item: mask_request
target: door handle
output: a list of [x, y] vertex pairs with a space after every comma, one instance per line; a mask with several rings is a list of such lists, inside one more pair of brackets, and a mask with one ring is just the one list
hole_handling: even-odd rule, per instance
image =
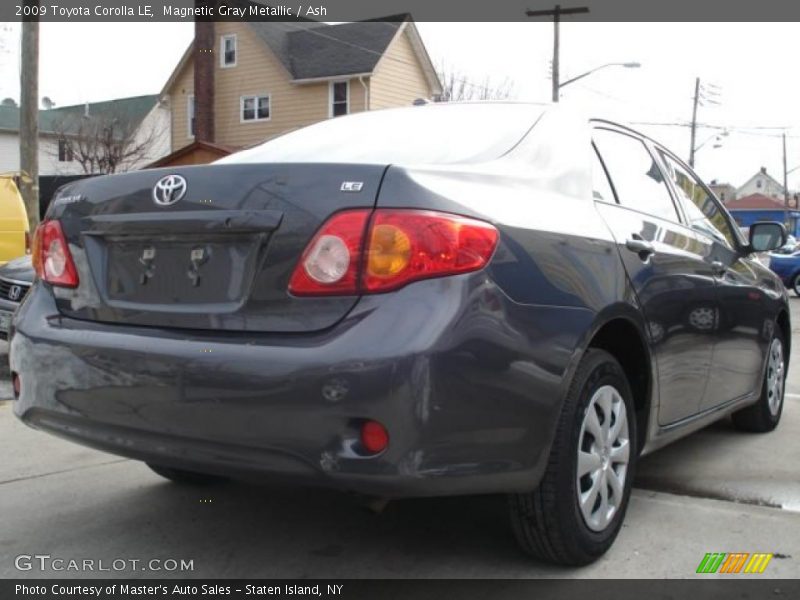
[[639, 255], [639, 257], [642, 261], [646, 262], [651, 255], [655, 254], [655, 248], [651, 242], [635, 237], [626, 240], [625, 245], [627, 249]]
[[711, 268], [714, 275], [719, 277], [725, 275], [728, 269], [726, 265], [720, 261], [716, 260], [711, 263]]

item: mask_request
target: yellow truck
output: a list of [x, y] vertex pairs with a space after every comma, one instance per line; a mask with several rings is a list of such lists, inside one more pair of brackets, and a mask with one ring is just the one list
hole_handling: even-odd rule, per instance
[[27, 214], [22, 198], [12, 175], [0, 175], [0, 266], [13, 259], [24, 255], [30, 250], [30, 235]]

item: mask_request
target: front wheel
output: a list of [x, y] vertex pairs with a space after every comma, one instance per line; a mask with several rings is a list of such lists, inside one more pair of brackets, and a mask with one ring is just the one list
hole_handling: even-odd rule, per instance
[[774, 335], [769, 346], [767, 361], [761, 388], [761, 395], [758, 401], [752, 405], [733, 413], [732, 417], [735, 428], [743, 431], [761, 433], [770, 432], [776, 428], [780, 420], [783, 408], [787, 370], [784, 339], [781, 329], [776, 325]]
[[793, 278], [792, 283], [792, 288], [796, 295], [800, 296], [800, 273], [799, 273]]
[[537, 558], [564, 565], [577, 566], [593, 562], [609, 549], [620, 530], [628, 504], [637, 454], [634, 407], [630, 387], [622, 367], [612, 355], [600, 349], [590, 349], [580, 363], [564, 404], [546, 470], [538, 489], [532, 492], [510, 495], [510, 511], [515, 534], [523, 549]]

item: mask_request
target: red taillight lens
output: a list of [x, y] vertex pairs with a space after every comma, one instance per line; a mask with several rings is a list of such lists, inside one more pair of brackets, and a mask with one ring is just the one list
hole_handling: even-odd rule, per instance
[[66, 287], [77, 287], [79, 281], [76, 269], [66, 240], [59, 222], [55, 221], [45, 221], [37, 227], [34, 238], [32, 262], [38, 277], [51, 284]]
[[313, 238], [304, 252], [290, 280], [289, 291], [296, 295], [349, 295], [392, 291], [416, 280], [460, 274], [481, 269], [488, 263], [497, 245], [498, 232], [491, 224], [470, 218], [432, 211], [401, 209], [378, 209], [373, 212], [366, 210], [346, 211], [333, 216]]
[[304, 252], [289, 282], [289, 291], [296, 295], [352, 295], [357, 294], [358, 281], [362, 250], [362, 241], [371, 210], [353, 210], [339, 213], [330, 218], [313, 238]]
[[366, 254], [366, 263], [362, 280], [365, 292], [382, 292], [396, 289], [416, 280], [452, 275], [478, 270], [486, 265], [494, 252], [499, 234], [494, 226], [474, 219], [430, 211], [404, 210], [377, 210], [371, 220], [369, 243]]
[[371, 454], [376, 454], [385, 450], [389, 442], [389, 436], [385, 427], [380, 423], [376, 421], [366, 421], [361, 425], [360, 438], [361, 446]]

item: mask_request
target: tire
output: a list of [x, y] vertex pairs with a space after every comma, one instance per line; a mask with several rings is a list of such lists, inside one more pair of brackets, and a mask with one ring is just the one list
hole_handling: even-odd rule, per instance
[[[509, 503], [512, 525], [517, 539], [523, 550], [540, 560], [567, 566], [581, 566], [595, 561], [611, 547], [622, 525], [629, 500], [637, 455], [634, 406], [629, 384], [621, 366], [611, 354], [599, 349], [589, 349], [579, 365], [564, 403], [546, 470], [538, 488], [532, 492], [509, 495]], [[608, 460], [607, 448], [597, 452], [604, 457], [599, 459], [593, 452], [594, 446], [592, 429], [605, 432], [596, 403], [610, 394], [609, 387], [617, 393], [611, 402], [612, 411], [624, 409], [625, 422], [618, 419], [610, 421], [612, 432], [616, 422], [627, 429], [627, 466], [621, 471], [621, 463]], [[580, 507], [579, 490], [591, 497], [593, 488], [602, 489], [603, 477], [611, 481], [608, 470], [623, 474], [621, 493], [606, 482], [606, 498], [616, 497], [615, 507], [607, 522], [592, 519], [603, 511], [591, 512], [603, 498], [598, 491], [593, 502], [586, 502], [586, 511]], [[579, 442], [581, 448], [602, 462], [582, 477], [578, 477]], [[590, 404], [597, 417], [591, 425]]]
[[787, 373], [787, 358], [785, 352], [784, 334], [776, 323], [774, 334], [768, 348], [767, 364], [762, 381], [760, 398], [756, 403], [732, 414], [733, 423], [736, 429], [747, 432], [762, 433], [773, 431], [779, 423], [784, 405], [785, 381]]
[[149, 463], [146, 463], [149, 468], [157, 474], [175, 483], [186, 485], [193, 485], [197, 486], [218, 484], [227, 481], [227, 478], [219, 476], [194, 472], [166, 467]]
[[798, 296], [800, 296], [800, 273], [799, 273], [794, 276], [794, 277], [792, 281], [792, 286], [794, 293]]

